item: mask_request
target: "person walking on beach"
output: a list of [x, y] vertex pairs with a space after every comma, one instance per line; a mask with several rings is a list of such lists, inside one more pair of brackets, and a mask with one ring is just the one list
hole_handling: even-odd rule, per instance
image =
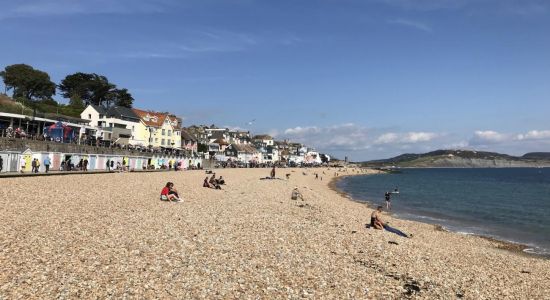
[[26, 161], [22, 156], [20, 163], [20, 172], [23, 173], [24, 173], [24, 171], [26, 167]]
[[86, 159], [84, 159], [83, 162], [83, 171], [87, 171], [88, 164], [88, 160]]
[[108, 159], [106, 163], [106, 167], [107, 171], [110, 171], [110, 160]]
[[3, 159], [0, 155], [0, 173], [3, 169]]
[[51, 163], [49, 156], [47, 156], [44, 160], [43, 162], [45, 167], [45, 172], [48, 173], [49, 171], [49, 170]]
[[34, 164], [36, 164], [35, 169], [35, 173], [38, 173], [39, 172], [40, 162], [38, 159], [35, 159], [36, 163]]
[[274, 165], [271, 171], [270, 176], [272, 179], [274, 179], [276, 174], [275, 167]]
[[31, 162], [31, 173], [34, 173], [35, 172], [36, 164], [36, 159], [33, 159]]
[[391, 210], [391, 193], [388, 191], [386, 191], [385, 196], [386, 208], [387, 210]]

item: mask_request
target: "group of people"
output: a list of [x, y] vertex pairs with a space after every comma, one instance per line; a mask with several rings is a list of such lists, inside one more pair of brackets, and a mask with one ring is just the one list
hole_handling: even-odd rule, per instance
[[[34, 158], [31, 162], [31, 172], [34, 173], [38, 173], [41, 165], [40, 161], [38, 158]], [[47, 156], [43, 161], [45, 169], [45, 172], [48, 173], [50, 168], [51, 162], [50, 158]], [[22, 157], [20, 163], [20, 172], [23, 174], [26, 168], [26, 159]], [[3, 166], [3, 162], [0, 157], [0, 170], [1, 172]]]
[[[177, 202], [181, 202], [184, 200], [179, 196], [178, 192], [174, 187], [173, 182], [167, 182], [165, 186], [161, 191], [160, 200], [165, 201]], [[208, 176], [204, 179], [203, 186], [204, 187], [212, 188], [221, 190], [221, 185], [224, 185], [225, 183], [223, 176], [219, 176], [219, 178], [216, 178], [216, 174], [214, 172], [210, 178], [210, 180]]]
[[212, 188], [222, 190], [221, 185], [225, 185], [225, 181], [221, 175], [218, 179], [216, 179], [216, 175], [214, 172], [210, 178], [208, 176], [204, 179], [203, 183], [203, 187], [210, 188]]

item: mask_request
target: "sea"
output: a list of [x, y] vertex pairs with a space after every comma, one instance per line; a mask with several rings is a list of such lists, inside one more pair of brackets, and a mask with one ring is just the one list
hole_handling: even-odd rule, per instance
[[385, 205], [384, 192], [398, 190], [399, 194], [392, 194], [392, 213], [400, 218], [440, 225], [449, 230], [465, 234], [472, 234], [490, 237], [505, 241], [527, 245], [525, 252], [550, 256], [550, 168], [406, 168], [394, 173], [371, 175], [349, 176], [337, 182], [336, 187], [351, 196], [356, 201], [368, 202], [373, 205]]

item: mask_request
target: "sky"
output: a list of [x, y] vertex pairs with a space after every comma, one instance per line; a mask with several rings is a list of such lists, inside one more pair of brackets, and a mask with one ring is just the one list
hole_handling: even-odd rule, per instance
[[0, 0], [0, 69], [12, 64], [25, 63], [48, 73], [57, 84], [67, 75], [77, 72], [97, 73], [106, 76], [119, 87], [129, 89], [135, 99], [134, 107], [159, 111], [169, 111], [184, 118], [184, 125], [207, 124], [271, 134], [276, 138], [299, 141], [340, 158], [346, 156], [355, 161], [386, 158], [405, 153], [420, 153], [438, 149], [471, 149], [521, 155], [527, 152], [550, 151], [550, 1], [545, 0], [239, 0]]

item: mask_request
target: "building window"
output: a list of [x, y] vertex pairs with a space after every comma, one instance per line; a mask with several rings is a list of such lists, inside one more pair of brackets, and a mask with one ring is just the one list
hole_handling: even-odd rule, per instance
[[162, 134], [164, 137], [165, 133], [165, 129], [162, 129]]
[[152, 143], [153, 142], [153, 138], [149, 138], [149, 143]]
[[90, 113], [88, 116], [88, 119], [91, 119], [92, 118]]
[[155, 143], [158, 143], [158, 138], [155, 138]]
[[172, 132], [171, 130], [168, 130], [168, 136], [171, 136]]
[[165, 145], [165, 139], [162, 139], [161, 141], [161, 145]]

